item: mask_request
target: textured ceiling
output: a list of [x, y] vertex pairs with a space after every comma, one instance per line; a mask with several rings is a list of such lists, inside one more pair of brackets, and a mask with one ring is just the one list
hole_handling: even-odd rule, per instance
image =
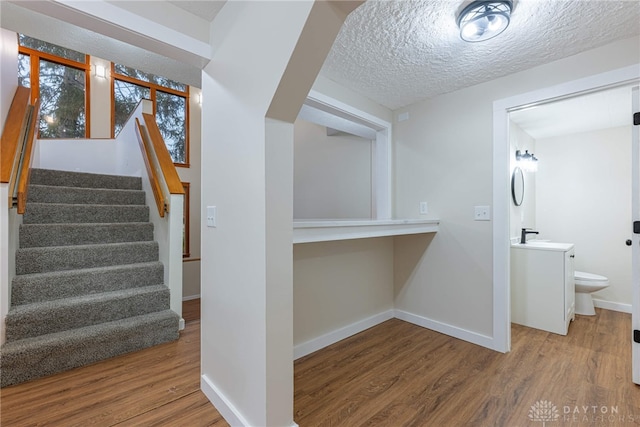
[[499, 37], [480, 43], [467, 43], [460, 40], [455, 18], [463, 1], [439, 0], [401, 0], [397, 1], [369, 0], [350, 15], [340, 33], [321, 72], [325, 76], [391, 109], [396, 109], [422, 100], [501, 77], [607, 44], [616, 40], [640, 35], [640, 1], [542, 0], [523, 0], [516, 2], [510, 26]]

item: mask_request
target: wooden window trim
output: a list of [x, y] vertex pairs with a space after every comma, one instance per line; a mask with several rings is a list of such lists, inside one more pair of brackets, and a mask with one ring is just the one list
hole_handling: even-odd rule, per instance
[[123, 81], [129, 83], [148, 88], [150, 91], [150, 97], [152, 102], [154, 118], [156, 114], [156, 92], [158, 91], [185, 98], [185, 132], [186, 136], [185, 145], [185, 163], [178, 163], [174, 162], [174, 167], [190, 168], [190, 92], [188, 84], [185, 91], [181, 91], [163, 86], [154, 83], [148, 82], [117, 73], [115, 69], [115, 63], [111, 62], [111, 104], [112, 108], [111, 121], [111, 132], [112, 138], [115, 138], [115, 80]]
[[[40, 60], [43, 59], [50, 62], [83, 71], [85, 76], [85, 139], [90, 139], [91, 135], [91, 110], [90, 106], [91, 94], [90, 90], [91, 74], [90, 55], [85, 55], [85, 63], [74, 61], [48, 53], [40, 51], [20, 45], [18, 45], [18, 53], [30, 56], [31, 103], [33, 104], [39, 96], [40, 90], [40, 86], [39, 82], [40, 76]], [[54, 140], [62, 138], [47, 138], [47, 140]], [[38, 138], [40, 138], [39, 129], [38, 127]]]

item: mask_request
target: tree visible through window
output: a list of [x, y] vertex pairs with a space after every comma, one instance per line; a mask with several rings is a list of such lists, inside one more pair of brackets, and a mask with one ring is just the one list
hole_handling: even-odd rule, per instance
[[88, 123], [86, 115], [88, 56], [84, 54], [20, 34], [19, 39], [18, 76], [19, 84], [32, 88], [32, 99], [40, 98], [39, 138], [83, 138], [87, 136], [88, 130]]
[[188, 129], [187, 125], [188, 107], [188, 86], [163, 77], [133, 69], [119, 64], [114, 64], [113, 69], [114, 80], [113, 84], [114, 92], [114, 127], [113, 131], [114, 137], [118, 134], [141, 99], [146, 98], [153, 102], [156, 121], [163, 138], [174, 163], [179, 164], [188, 164]]

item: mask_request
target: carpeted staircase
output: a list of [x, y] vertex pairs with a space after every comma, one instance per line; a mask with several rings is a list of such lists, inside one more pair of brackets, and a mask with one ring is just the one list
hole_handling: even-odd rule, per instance
[[158, 260], [158, 245], [153, 239], [153, 225], [149, 221], [149, 209], [146, 205], [140, 178], [32, 169], [27, 206], [19, 232], [19, 248], [16, 254], [16, 276], [12, 282], [10, 310], [6, 318], [6, 342], [0, 349], [0, 386], [4, 387], [92, 363], [121, 354], [178, 339], [179, 316], [170, 310], [169, 290], [163, 283], [163, 265]]

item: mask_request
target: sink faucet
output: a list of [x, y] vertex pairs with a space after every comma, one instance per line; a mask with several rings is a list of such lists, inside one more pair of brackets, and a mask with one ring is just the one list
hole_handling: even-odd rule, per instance
[[525, 244], [526, 242], [526, 235], [529, 234], [539, 234], [539, 232], [537, 231], [530, 231], [531, 229], [526, 228], [522, 228], [520, 244]]

